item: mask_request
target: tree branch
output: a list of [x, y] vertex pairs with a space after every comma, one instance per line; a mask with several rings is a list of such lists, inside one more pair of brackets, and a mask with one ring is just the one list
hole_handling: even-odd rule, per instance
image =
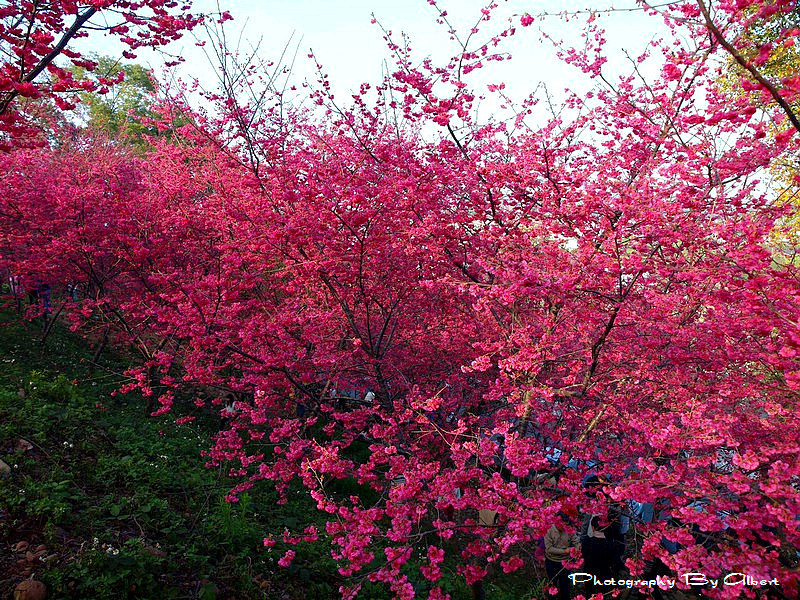
[[[92, 16], [97, 12], [97, 8], [90, 8], [78, 16], [72, 25], [63, 35], [59, 41], [49, 53], [40, 59], [37, 65], [26, 75], [22, 78], [22, 82], [31, 82], [49, 66], [62, 52], [66, 47], [69, 42]], [[4, 114], [18, 94], [18, 90], [10, 90], [4, 94], [4, 96], [0, 102], [0, 114]]]
[[706, 22], [706, 27], [716, 40], [734, 59], [737, 63], [748, 71], [754, 78], [761, 85], [769, 92], [774, 100], [784, 111], [795, 129], [800, 133], [800, 120], [790, 105], [781, 95], [778, 89], [768, 80], [749, 61], [745, 59], [731, 43], [725, 39], [722, 33], [714, 23], [707, 7], [703, 0], [696, 0]]

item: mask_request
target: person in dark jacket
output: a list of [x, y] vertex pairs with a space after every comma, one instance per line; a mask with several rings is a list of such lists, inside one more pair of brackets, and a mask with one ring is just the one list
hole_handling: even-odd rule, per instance
[[[593, 575], [599, 580], [605, 580], [614, 577], [616, 571], [622, 568], [622, 545], [619, 540], [620, 536], [617, 530], [619, 526], [618, 522], [602, 524], [599, 516], [593, 516], [591, 520], [588, 534], [584, 539], [581, 546], [581, 550], [584, 561], [584, 571]], [[595, 585], [593, 581], [588, 581], [586, 585], [586, 597], [590, 597], [599, 592], [604, 593], [610, 590], [607, 586]]]

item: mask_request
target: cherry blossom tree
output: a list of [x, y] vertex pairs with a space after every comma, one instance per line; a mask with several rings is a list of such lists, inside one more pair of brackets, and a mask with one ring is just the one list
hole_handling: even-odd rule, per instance
[[[476, 45], [453, 32], [459, 50], [449, 63], [420, 62], [386, 33], [396, 70], [372, 88], [365, 84], [346, 106], [332, 97], [324, 73], [312, 94], [316, 109], [290, 105], [284, 87], [252, 60], [234, 61], [221, 90], [206, 97], [218, 112], [197, 113], [169, 139], [155, 140], [146, 158], [88, 137], [85, 147], [18, 150], [3, 157], [5, 181], [1, 198], [3, 265], [20, 274], [90, 284], [95, 293], [64, 306], [76, 328], [87, 328], [99, 314], [118, 340], [142, 349], [143, 365], [131, 371], [132, 383], [169, 410], [179, 389], [199, 385], [237, 393], [236, 405], [219, 412], [228, 424], [207, 455], [210, 465], [227, 465], [235, 481], [229, 501], [259, 480], [271, 480], [284, 495], [300, 484], [328, 517], [324, 532], [312, 526], [264, 544], [283, 548], [282, 566], [299, 557], [292, 544], [323, 537], [348, 581], [341, 594], [353, 598], [366, 582], [385, 583], [397, 598], [446, 598], [443, 568], [455, 568], [470, 586], [530, 566], [537, 542], [551, 525], [574, 513], [613, 515], [613, 507], [650, 503], [657, 517], [642, 523], [626, 566], [635, 579], [657, 558], [674, 573], [701, 572], [714, 579], [733, 572], [780, 583], [766, 593], [795, 597], [798, 581], [787, 559], [798, 549], [798, 418], [800, 289], [793, 261], [775, 261], [769, 236], [786, 211], [762, 177], [773, 161], [798, 150], [793, 78], [771, 81], [741, 51], [743, 3], [762, 19], [791, 9], [790, 2], [713, 3], [698, 1], [647, 9], [665, 20], [675, 37], [654, 45], [621, 77], [606, 73], [603, 32], [590, 15], [581, 49], [563, 50], [563, 60], [597, 84], [592, 93], [567, 97], [564, 115], [536, 125], [526, 116], [534, 97], [509, 119], [476, 122], [473, 109], [479, 97], [504, 92], [471, 89], [469, 73], [503, 58], [502, 39], [530, 34], [535, 18], [526, 14]], [[773, 101], [756, 103], [717, 88], [721, 53], [742, 57], [747, 76], [740, 82]], [[753, 596], [758, 589], [735, 585], [703, 590], [713, 597]], [[222, 400], [198, 396], [181, 418]], [[491, 7], [480, 15], [473, 34], [493, 27]], [[645, 79], [643, 63], [658, 65], [659, 78]], [[593, 489], [584, 485], [591, 473], [603, 477]], [[175, 125], [166, 106], [162, 128]]]

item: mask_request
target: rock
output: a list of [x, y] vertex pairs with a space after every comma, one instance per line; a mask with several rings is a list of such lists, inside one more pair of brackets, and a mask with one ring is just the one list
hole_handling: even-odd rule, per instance
[[46, 585], [39, 581], [31, 579], [20, 582], [16, 587], [14, 593], [14, 600], [45, 600], [47, 593]]
[[498, 512], [490, 509], [480, 509], [479, 512], [479, 524], [485, 526], [493, 526], [496, 524], [496, 520]]
[[167, 558], [167, 553], [162, 550], [147, 543], [143, 544], [143, 549], [150, 554], [156, 557], [161, 558]]
[[7, 463], [0, 459], [0, 477], [6, 478], [11, 476], [12, 471], [11, 467], [7, 464]]
[[33, 449], [33, 444], [24, 438], [20, 438], [16, 443], [15, 448], [18, 451], [26, 452]]

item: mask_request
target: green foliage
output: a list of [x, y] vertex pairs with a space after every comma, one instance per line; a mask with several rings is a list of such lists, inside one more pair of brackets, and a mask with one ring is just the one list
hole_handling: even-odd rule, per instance
[[[312, 522], [313, 505], [304, 494], [294, 493], [289, 503], [279, 507], [277, 492], [265, 481], [232, 505], [223, 499], [232, 484], [223, 471], [206, 469], [199, 453], [208, 447], [218, 424], [208, 414], [189, 425], [177, 425], [171, 415], [156, 419], [146, 416], [144, 399], [110, 395], [119, 385], [125, 362], [110, 356], [94, 372], [86, 367], [93, 351], [60, 326], [41, 348], [36, 327], [20, 323], [7, 313], [0, 313], [0, 350], [5, 367], [0, 374], [0, 457], [14, 468], [11, 477], [0, 480], [0, 539], [12, 544], [21, 541], [48, 545], [49, 560], [37, 564], [36, 576], [48, 585], [52, 598], [328, 598], [337, 596], [338, 574], [324, 542], [299, 544], [295, 564], [288, 570], [276, 565], [286, 548], [265, 549], [261, 540], [269, 533], [279, 539], [285, 529], [299, 531]], [[0, 572], [12, 565], [0, 554]], [[0, 588], [0, 597], [11, 591]]]
[[102, 544], [95, 538], [91, 547], [82, 554], [81, 558], [67, 569], [56, 569], [46, 572], [43, 578], [51, 592], [69, 597], [107, 599], [128, 598], [178, 598], [178, 589], [164, 589], [158, 575], [169, 567], [165, 559], [153, 554], [141, 540], [136, 539], [128, 540], [119, 547], [108, 544]]
[[[156, 116], [152, 109], [156, 83], [150, 72], [140, 65], [125, 63], [107, 56], [94, 57], [97, 62], [94, 75], [115, 81], [122, 73], [123, 80], [119, 83], [108, 86], [106, 93], [81, 93], [81, 104], [79, 109], [88, 127], [117, 137], [123, 137], [134, 146], [144, 150], [149, 146], [144, 136], [157, 135], [157, 130], [146, 122]], [[86, 78], [85, 69], [75, 68], [76, 79]]]
[[[755, 62], [760, 72], [768, 79], [776, 83], [780, 82], [781, 78], [795, 74], [800, 60], [800, 48], [795, 44], [785, 44], [786, 39], [782, 37], [782, 32], [795, 28], [800, 27], [800, 8], [787, 12], [777, 12], [767, 19], [754, 19], [749, 28], [741, 32], [742, 36], [739, 51], [750, 62]], [[736, 62], [732, 57], [728, 58], [730, 74], [740, 77], [750, 77], [745, 69]], [[773, 45], [765, 61], [759, 60], [759, 50], [766, 44]], [[750, 19], [758, 5], [754, 5], [744, 9]], [[723, 81], [723, 86], [729, 89], [736, 89], [736, 82]], [[753, 94], [753, 103], [759, 103], [758, 94]]]

